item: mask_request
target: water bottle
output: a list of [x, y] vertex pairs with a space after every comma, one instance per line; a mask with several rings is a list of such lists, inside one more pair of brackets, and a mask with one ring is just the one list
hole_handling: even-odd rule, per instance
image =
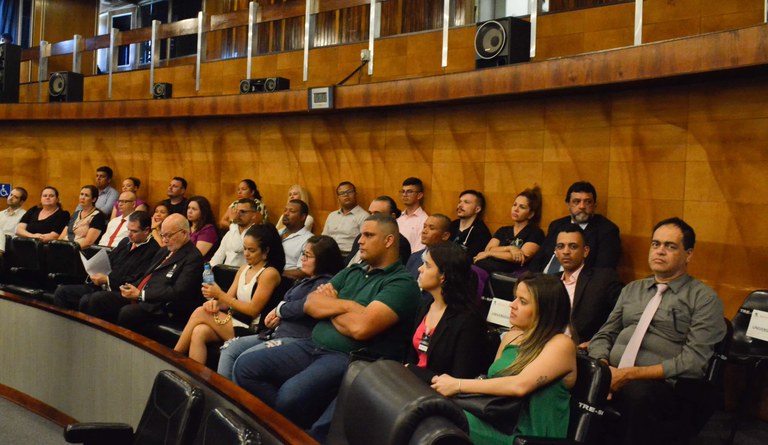
[[202, 280], [203, 284], [209, 284], [209, 285], [214, 283], [214, 275], [212, 271], [211, 265], [209, 263], [205, 263], [204, 266], [204, 270], [202, 276]]

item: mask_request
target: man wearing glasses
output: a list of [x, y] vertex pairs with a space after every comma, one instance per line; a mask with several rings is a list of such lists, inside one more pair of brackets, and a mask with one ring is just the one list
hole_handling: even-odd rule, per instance
[[[189, 223], [182, 214], [172, 214], [161, 225], [161, 236], [166, 245], [157, 252], [147, 269], [134, 281], [120, 284], [118, 293], [108, 292], [98, 293], [98, 299], [91, 302], [92, 307], [99, 307], [92, 314], [109, 321], [115, 322], [126, 328], [145, 335], [149, 333], [147, 328], [150, 324], [162, 321], [174, 320], [184, 325], [192, 311], [204, 301], [201, 292], [201, 280], [203, 269], [203, 260], [199, 251], [190, 241], [189, 234], [190, 230]], [[112, 283], [113, 288], [118, 283]]]
[[322, 234], [332, 237], [337, 243], [343, 256], [348, 255], [352, 248], [353, 241], [360, 232], [360, 227], [369, 213], [358, 205], [357, 201], [356, 188], [351, 182], [345, 181], [339, 184], [336, 189], [337, 198], [340, 205], [340, 209], [332, 212], [328, 215]]
[[222, 264], [239, 267], [245, 263], [243, 239], [248, 229], [253, 225], [259, 208], [253, 199], [244, 198], [237, 201], [235, 218], [228, 231], [222, 239], [219, 247], [213, 256], [210, 262], [211, 266]]
[[419, 178], [409, 177], [404, 180], [400, 191], [401, 201], [405, 209], [397, 220], [400, 232], [409, 241], [412, 253], [426, 248], [421, 241], [421, 234], [423, 227], [428, 215], [421, 207], [421, 202], [423, 198], [423, 183]]
[[622, 414], [617, 421], [608, 423], [605, 436], [611, 444], [686, 444], [706, 422], [715, 407], [715, 388], [703, 380], [707, 365], [714, 352], [714, 345], [723, 339], [726, 332], [721, 301], [715, 291], [687, 273], [687, 266], [693, 255], [696, 233], [684, 220], [675, 217], [660, 221], [654, 228], [647, 261], [654, 276], [629, 283], [622, 291], [616, 304], [608, 319], [589, 343], [589, 355], [609, 364], [612, 377], [611, 384], [612, 402]]
[[120, 217], [113, 218], [108, 224], [106, 229], [99, 242], [99, 246], [114, 247], [118, 245], [122, 239], [128, 235], [128, 224], [127, 226], [128, 217], [135, 211], [137, 198], [134, 192], [127, 191], [121, 193], [118, 200], [118, 209], [122, 212]]

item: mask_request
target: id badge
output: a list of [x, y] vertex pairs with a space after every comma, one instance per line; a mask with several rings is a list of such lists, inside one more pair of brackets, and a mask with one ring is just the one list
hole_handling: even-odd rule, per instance
[[432, 336], [428, 335], [430, 334], [424, 333], [420, 341], [418, 346], [418, 350], [423, 353], [426, 353], [428, 350], [430, 338]]

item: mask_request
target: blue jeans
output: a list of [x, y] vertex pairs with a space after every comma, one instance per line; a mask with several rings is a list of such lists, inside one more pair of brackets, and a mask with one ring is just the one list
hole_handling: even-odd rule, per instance
[[236, 361], [234, 368], [234, 381], [239, 385], [304, 429], [309, 428], [321, 415], [336, 396], [349, 362], [347, 354], [318, 348], [311, 340], [303, 339], [278, 347], [255, 350], [242, 355]]
[[271, 345], [275, 345], [279, 341], [280, 344], [288, 344], [300, 340], [299, 338], [287, 337], [272, 340], [266, 343], [259, 339], [258, 335], [249, 335], [234, 339], [227, 344], [227, 347], [221, 350], [220, 356], [217, 368], [217, 372], [229, 380], [233, 380], [233, 369], [238, 358], [243, 354], [249, 352], [267, 348]]

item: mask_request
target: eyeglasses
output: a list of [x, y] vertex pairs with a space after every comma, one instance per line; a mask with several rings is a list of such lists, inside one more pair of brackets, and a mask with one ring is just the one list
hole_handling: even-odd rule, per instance
[[167, 240], [169, 239], [178, 233], [184, 230], [182, 229], [180, 229], [170, 234], [168, 233], [162, 233], [160, 234], [161, 238]]
[[125, 204], [130, 203], [135, 201], [133, 200], [118, 200], [118, 203], [121, 204]]
[[345, 196], [349, 196], [354, 194], [357, 192], [354, 190], [345, 190], [347, 191], [337, 192], [337, 196], [341, 197]]
[[301, 257], [302, 260], [307, 260], [315, 258], [315, 255], [310, 254], [306, 252], [302, 252]]

